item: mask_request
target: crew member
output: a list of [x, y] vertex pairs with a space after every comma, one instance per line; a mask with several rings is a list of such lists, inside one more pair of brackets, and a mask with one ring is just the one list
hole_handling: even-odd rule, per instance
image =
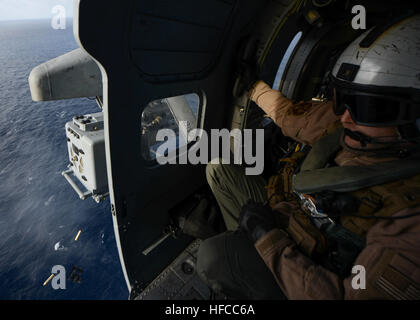
[[232, 298], [255, 299], [420, 299], [420, 151], [419, 147], [420, 89], [420, 33], [420, 16], [416, 15], [387, 27], [376, 27], [362, 34], [341, 54], [331, 74], [334, 98], [327, 102], [294, 104], [262, 81], [256, 81], [249, 92], [249, 96], [281, 128], [284, 135], [292, 138], [297, 142], [292, 151], [278, 162], [283, 166], [266, 182], [261, 176], [246, 176], [241, 166], [222, 164], [208, 164], [207, 179], [221, 209], [228, 232], [205, 240], [200, 247], [197, 268], [199, 275], [214, 290]]

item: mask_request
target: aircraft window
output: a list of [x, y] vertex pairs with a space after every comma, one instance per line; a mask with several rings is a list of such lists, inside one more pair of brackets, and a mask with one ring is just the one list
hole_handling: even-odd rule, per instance
[[300, 39], [302, 35], [302, 33], [300, 30], [295, 36], [292, 40], [287, 49], [282, 59], [280, 64], [275, 78], [274, 83], [272, 88], [276, 90], [279, 90], [280, 83], [283, 76], [284, 71], [288, 61]]
[[[181, 121], [187, 124], [188, 131], [197, 127], [199, 107], [199, 96], [194, 93], [179, 96], [155, 100], [149, 103], [142, 113], [141, 118], [141, 130], [142, 134], [141, 147], [141, 154], [145, 160], [156, 160], [156, 152], [158, 148], [165, 141], [156, 141], [156, 136], [159, 130], [164, 129], [171, 129], [175, 134], [177, 140], [170, 144], [174, 150], [183, 146], [187, 145], [185, 134], [180, 133], [179, 126]], [[173, 150], [168, 150], [169, 152]]]

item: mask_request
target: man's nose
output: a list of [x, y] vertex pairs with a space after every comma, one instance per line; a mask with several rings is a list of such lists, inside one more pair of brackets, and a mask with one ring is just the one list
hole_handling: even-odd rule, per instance
[[355, 124], [348, 110], [346, 109], [342, 116], [341, 115], [341, 119], [340, 119], [342, 123], [348, 123]]

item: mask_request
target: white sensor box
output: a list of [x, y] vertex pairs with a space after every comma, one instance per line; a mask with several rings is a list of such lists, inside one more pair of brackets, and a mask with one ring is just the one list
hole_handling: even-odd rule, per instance
[[91, 114], [73, 117], [73, 121], [67, 122], [65, 126], [69, 158], [70, 162], [69, 168], [82, 184], [89, 192], [93, 196], [105, 193], [108, 189], [108, 185], [105, 152], [104, 131], [103, 112]]

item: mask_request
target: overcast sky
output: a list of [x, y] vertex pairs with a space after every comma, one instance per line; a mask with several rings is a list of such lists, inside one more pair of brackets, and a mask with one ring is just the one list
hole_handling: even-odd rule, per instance
[[0, 0], [0, 20], [13, 20], [36, 19], [41, 19], [43, 18], [48, 19], [53, 17], [52, 9], [57, 5], [61, 5], [65, 7], [66, 11], [66, 17], [73, 17], [73, 6], [74, 0]]

